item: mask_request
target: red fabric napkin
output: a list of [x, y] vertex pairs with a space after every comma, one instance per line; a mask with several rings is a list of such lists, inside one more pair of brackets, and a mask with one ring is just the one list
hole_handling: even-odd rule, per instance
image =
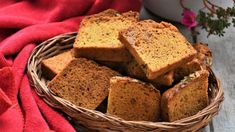
[[52, 37], [66, 32], [77, 31], [83, 16], [97, 13], [106, 9], [112, 8], [122, 12], [130, 10], [139, 11], [141, 4], [140, 0], [0, 0], [0, 130], [6, 132], [19, 132], [24, 131], [28, 132], [35, 131], [52, 131], [65, 132], [75, 131], [73, 127], [58, 113], [41, 100], [35, 92], [33, 88], [30, 87], [28, 79], [25, 72], [27, 61], [34, 47], [41, 42]]

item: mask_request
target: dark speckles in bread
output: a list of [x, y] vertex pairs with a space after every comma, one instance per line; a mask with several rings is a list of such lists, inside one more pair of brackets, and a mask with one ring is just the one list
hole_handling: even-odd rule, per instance
[[191, 116], [195, 114], [206, 107], [208, 104], [208, 80], [209, 72], [205, 70], [201, 70], [203, 71], [198, 71], [188, 76], [178, 84], [163, 93], [161, 101], [162, 120], [166, 121], [170, 121], [170, 122], [184, 118]]
[[146, 75], [140, 65], [139, 65], [133, 58], [130, 62], [126, 63], [125, 67], [127, 74], [131, 77], [139, 79], [150, 82], [155, 86], [168, 86], [172, 85], [172, 84], [174, 81], [174, 72], [172, 71], [170, 71], [156, 78], [151, 80], [147, 79]]
[[129, 51], [134, 57], [138, 63], [142, 66], [145, 72], [148, 79], [154, 79], [160, 75], [172, 70], [177, 67], [191, 60], [196, 55], [196, 51], [180, 32], [179, 32], [177, 28], [171, 24], [165, 22], [157, 23], [151, 20], [145, 20], [134, 24], [127, 29], [121, 31], [119, 35], [120, 41], [126, 46]]
[[[56, 76], [48, 85], [49, 89], [58, 96], [63, 98], [69, 101], [75, 105], [93, 110], [99, 110], [105, 113], [107, 107], [107, 114], [115, 115], [125, 120], [138, 121], [159, 121], [161, 111], [163, 121], [173, 121], [193, 115], [207, 106], [208, 102], [208, 72], [201, 69], [201, 65], [209, 65], [204, 61], [211, 57], [211, 53], [207, 46], [201, 44], [197, 44], [192, 47], [175, 26], [165, 22], [157, 23], [151, 20], [147, 20], [138, 22], [138, 13], [132, 12], [120, 13], [114, 10], [110, 9], [100, 13], [85, 17], [81, 23], [79, 31], [73, 47], [75, 57], [85, 57], [74, 59], [69, 51], [43, 61], [42, 66], [47, 76]], [[171, 87], [173, 88], [163, 90], [164, 93], [162, 98], [157, 88], [167, 88]], [[121, 71], [130, 77], [121, 77], [119, 73], [110, 69]], [[178, 85], [177, 82], [186, 76]], [[131, 77], [143, 80], [140, 81]], [[106, 66], [98, 65], [101, 64]], [[174, 79], [176, 80], [173, 84]]]
[[73, 59], [72, 54], [72, 50], [71, 50], [64, 52], [50, 58], [43, 60], [41, 64], [42, 68], [43, 75], [49, 79], [51, 79], [56, 76], [59, 72], [61, 72], [66, 65]]
[[201, 64], [199, 60], [195, 58], [196, 59], [194, 59], [191, 61], [187, 63], [182, 65], [174, 70], [174, 80], [177, 82], [183, 79], [184, 77], [189, 75], [197, 71], [199, 71], [203, 69]]
[[115, 115], [126, 120], [139, 121], [157, 121], [159, 120], [160, 110], [160, 100], [161, 96], [159, 91], [155, 89], [152, 85], [142, 82], [138, 80], [127, 77], [112, 77], [110, 81], [110, 90], [109, 94], [108, 103], [107, 113], [113, 115]]
[[104, 66], [100, 66], [96, 63], [94, 61], [88, 60], [84, 58], [76, 58], [78, 59], [74, 59], [48, 84], [48, 88], [52, 90], [55, 94], [69, 101], [78, 106], [79, 106], [90, 109], [96, 109], [96, 107], [108, 96], [109, 81], [111, 77], [120, 75], [120, 74]]
[[86, 17], [85, 17], [81, 23], [76, 40], [74, 44], [75, 57], [83, 57], [95, 60], [106, 61], [129, 61], [130, 57], [131, 57], [127, 50], [126, 50], [124, 46], [118, 39], [118, 34], [119, 30], [125, 29], [127, 28], [134, 23], [138, 21], [139, 17], [139, 13], [130, 11], [122, 14], [112, 9], [107, 10], [97, 14]]

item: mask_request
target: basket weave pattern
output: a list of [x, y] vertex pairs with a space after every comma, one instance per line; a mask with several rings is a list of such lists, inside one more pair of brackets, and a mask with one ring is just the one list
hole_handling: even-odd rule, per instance
[[207, 125], [211, 120], [218, 112], [224, 99], [224, 95], [223, 90], [218, 80], [211, 69], [208, 69], [210, 73], [209, 80], [209, 92], [210, 104], [205, 108], [201, 111], [196, 114], [196, 115], [172, 122], [158, 122], [136, 121], [126, 121], [119, 118], [102, 113], [98, 111], [86, 109], [75, 105], [55, 95], [52, 91], [47, 88], [47, 84], [48, 80], [43, 77], [41, 71], [41, 64], [40, 64], [42, 60], [53, 56], [64, 51], [64, 50], [72, 48], [73, 43], [77, 34], [78, 33], [69, 33], [57, 36], [46, 41], [37, 46], [33, 51], [27, 65], [28, 67], [27, 71], [30, 79], [30, 83], [35, 89], [38, 95], [48, 104], [53, 107], [61, 110], [69, 116], [76, 122], [83, 125], [89, 129], [107, 131], [175, 131], [196, 131]]

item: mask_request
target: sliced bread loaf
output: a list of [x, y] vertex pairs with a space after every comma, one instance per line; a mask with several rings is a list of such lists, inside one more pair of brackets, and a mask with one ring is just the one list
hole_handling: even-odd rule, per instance
[[161, 75], [155, 79], [149, 81], [155, 86], [160, 86], [158, 85], [163, 86], [171, 86], [173, 84], [174, 80], [174, 71], [170, 71], [166, 73], [162, 75]]
[[128, 52], [125, 48], [123, 44], [118, 40], [118, 34], [119, 30], [125, 29], [127, 28], [134, 23], [138, 21], [139, 15], [137, 12], [133, 12], [131, 11], [124, 13], [120, 14], [120, 13], [112, 9], [107, 10], [97, 14], [86, 17], [85, 17], [81, 23], [80, 28], [78, 32], [78, 35], [74, 44], [75, 57], [82, 57], [89, 58], [94, 60], [107, 61], [127, 61], [131, 58]]
[[170, 86], [174, 81], [174, 72], [172, 71], [169, 72], [159, 76], [159, 77], [156, 78], [152, 80], [148, 80], [145, 73], [144, 72], [140, 65], [133, 59], [131, 61], [127, 63], [125, 67], [127, 74], [131, 77], [147, 81], [152, 83], [157, 86], [160, 85], [166, 86]]
[[206, 66], [208, 66], [208, 67], [212, 66], [212, 59], [213, 59], [212, 57], [212, 53], [207, 44], [199, 43], [195, 44], [192, 46], [197, 50], [197, 54], [196, 57], [199, 61], [205, 70]]
[[201, 64], [199, 60], [195, 58], [196, 59], [194, 59], [191, 61], [187, 63], [182, 65], [174, 70], [174, 80], [177, 82], [183, 79], [184, 77], [189, 75], [197, 71], [199, 71], [203, 69]]
[[146, 80], [146, 75], [145, 73], [138, 63], [133, 59], [132, 60], [126, 63], [125, 67], [126, 73], [127, 71], [128, 76], [139, 79], [144, 80]]
[[157, 23], [151, 20], [146, 20], [139, 22], [120, 32], [119, 38], [121, 42], [125, 45], [130, 52], [138, 63], [144, 70], [148, 79], [154, 79], [160, 75], [164, 74], [189, 61], [195, 56], [197, 52], [179, 31], [176, 27], [170, 24], [165, 22]]
[[208, 78], [209, 74], [206, 70], [202, 70], [191, 74], [179, 83], [172, 88], [163, 93], [161, 101], [162, 120], [166, 121], [170, 121], [170, 122], [184, 118], [191, 116], [195, 114], [204, 108], [208, 105]]
[[111, 77], [119, 75], [120, 74], [104, 66], [100, 66], [96, 63], [94, 61], [88, 60], [84, 58], [78, 58], [72, 60], [53, 80], [49, 82], [48, 87], [50, 89], [57, 95], [75, 104], [75, 105], [90, 109], [96, 109], [96, 107], [108, 96], [109, 81]]
[[71, 50], [70, 50], [68, 51], [67, 51], [52, 57], [44, 60], [42, 61], [41, 66], [43, 74], [43, 75], [49, 79], [51, 79], [55, 77], [58, 73], [62, 71], [65, 67], [73, 58], [71, 52]]
[[110, 81], [110, 88], [108, 100], [108, 104], [107, 113], [113, 115], [115, 115], [126, 120], [139, 121], [157, 121], [159, 120], [160, 112], [160, 98], [161, 100], [160, 92], [153, 87], [152, 85], [127, 77], [112, 77]]

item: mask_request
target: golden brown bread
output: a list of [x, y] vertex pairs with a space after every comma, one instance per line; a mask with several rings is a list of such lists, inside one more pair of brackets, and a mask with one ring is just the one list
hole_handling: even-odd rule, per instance
[[205, 70], [201, 70], [203, 71], [198, 71], [192, 74], [191, 74], [179, 83], [162, 94], [161, 104], [162, 118], [165, 121], [170, 121], [170, 122], [184, 118], [191, 116], [195, 114], [204, 108], [208, 105], [208, 80], [209, 72]]
[[158, 85], [163, 86], [171, 86], [173, 84], [174, 80], [174, 71], [170, 71], [166, 73], [162, 75], [161, 75], [155, 79], [154, 80], [150, 80], [151, 83], [155, 86], [160, 86]]
[[212, 53], [207, 44], [199, 43], [195, 44], [192, 46], [197, 50], [197, 54], [196, 57], [199, 61], [205, 70], [206, 66], [211, 67], [212, 63]]
[[96, 63], [94, 61], [88, 60], [84, 58], [78, 58], [72, 60], [53, 80], [49, 82], [48, 87], [50, 89], [57, 95], [69, 101], [78, 106], [79, 106], [90, 109], [96, 109], [97, 106], [106, 98], [108, 94], [109, 82], [110, 78], [114, 76], [120, 75], [120, 74], [104, 66], [100, 66]]
[[177, 82], [183, 79], [184, 77], [189, 75], [197, 71], [199, 71], [203, 69], [201, 64], [199, 60], [196, 58], [191, 61], [187, 63], [182, 65], [174, 70], [174, 80]]
[[46, 78], [51, 79], [55, 77], [58, 73], [62, 71], [67, 64], [73, 59], [71, 52], [71, 50], [64, 52], [50, 58], [46, 59], [42, 61], [41, 66], [43, 74]]
[[97, 14], [86, 17], [85, 17], [81, 23], [76, 40], [74, 44], [75, 57], [83, 57], [95, 60], [106, 61], [128, 61], [131, 57], [127, 50], [126, 50], [124, 46], [118, 39], [118, 34], [119, 30], [125, 29], [134, 23], [138, 21], [139, 15], [137, 12], [133, 12], [131, 11], [124, 13], [120, 14], [120, 13], [112, 9], [107, 10]]
[[108, 100], [108, 104], [107, 113], [113, 115], [115, 115], [126, 120], [143, 121], [157, 121], [159, 120], [160, 112], [160, 98], [161, 100], [160, 92], [153, 87], [152, 85], [127, 77], [112, 77], [110, 81], [110, 90]]
[[128, 75], [128, 76], [139, 79], [144, 80], [146, 80], [146, 76], [143, 70], [140, 66], [134, 59], [133, 57], [131, 60], [132, 61], [127, 62], [125, 66], [125, 69]]
[[120, 32], [119, 38], [122, 43], [126, 46], [129, 51], [134, 57], [138, 63], [144, 70], [148, 79], [154, 79], [160, 75], [164, 74], [189, 61], [196, 55], [196, 51], [180, 32], [179, 32], [177, 28], [171, 24], [165, 22], [157, 23], [151, 20], [146, 20], [139, 22]]
[[143, 70], [137, 62], [133, 59], [131, 61], [127, 63], [125, 67], [127, 74], [131, 77], [132, 77], [146, 81], [150, 82], [155, 86], [163, 85], [164, 86], [168, 86], [172, 85], [172, 84], [174, 81], [174, 72], [172, 71], [169, 72], [159, 76], [159, 77], [156, 78], [152, 80], [147, 79], [147, 78]]
[[210, 67], [212, 64], [212, 53], [207, 44], [199, 43], [195, 44], [193, 46], [197, 51], [197, 53], [194, 59], [191, 61], [187, 63], [182, 65], [174, 70], [174, 78], [176, 82], [179, 81], [185, 77], [183, 76], [187, 76], [192, 73], [196, 71], [198, 71], [204, 69], [208, 66]]
[[179, 81], [185, 77], [183, 76], [187, 76], [192, 73], [196, 71], [203, 70], [201, 69], [206, 69], [206, 67], [210, 67], [212, 64], [212, 53], [207, 44], [199, 43], [195, 44], [193, 46], [197, 51], [197, 53], [194, 59], [191, 61], [187, 63], [182, 65], [174, 70], [174, 78], [176, 82]]

